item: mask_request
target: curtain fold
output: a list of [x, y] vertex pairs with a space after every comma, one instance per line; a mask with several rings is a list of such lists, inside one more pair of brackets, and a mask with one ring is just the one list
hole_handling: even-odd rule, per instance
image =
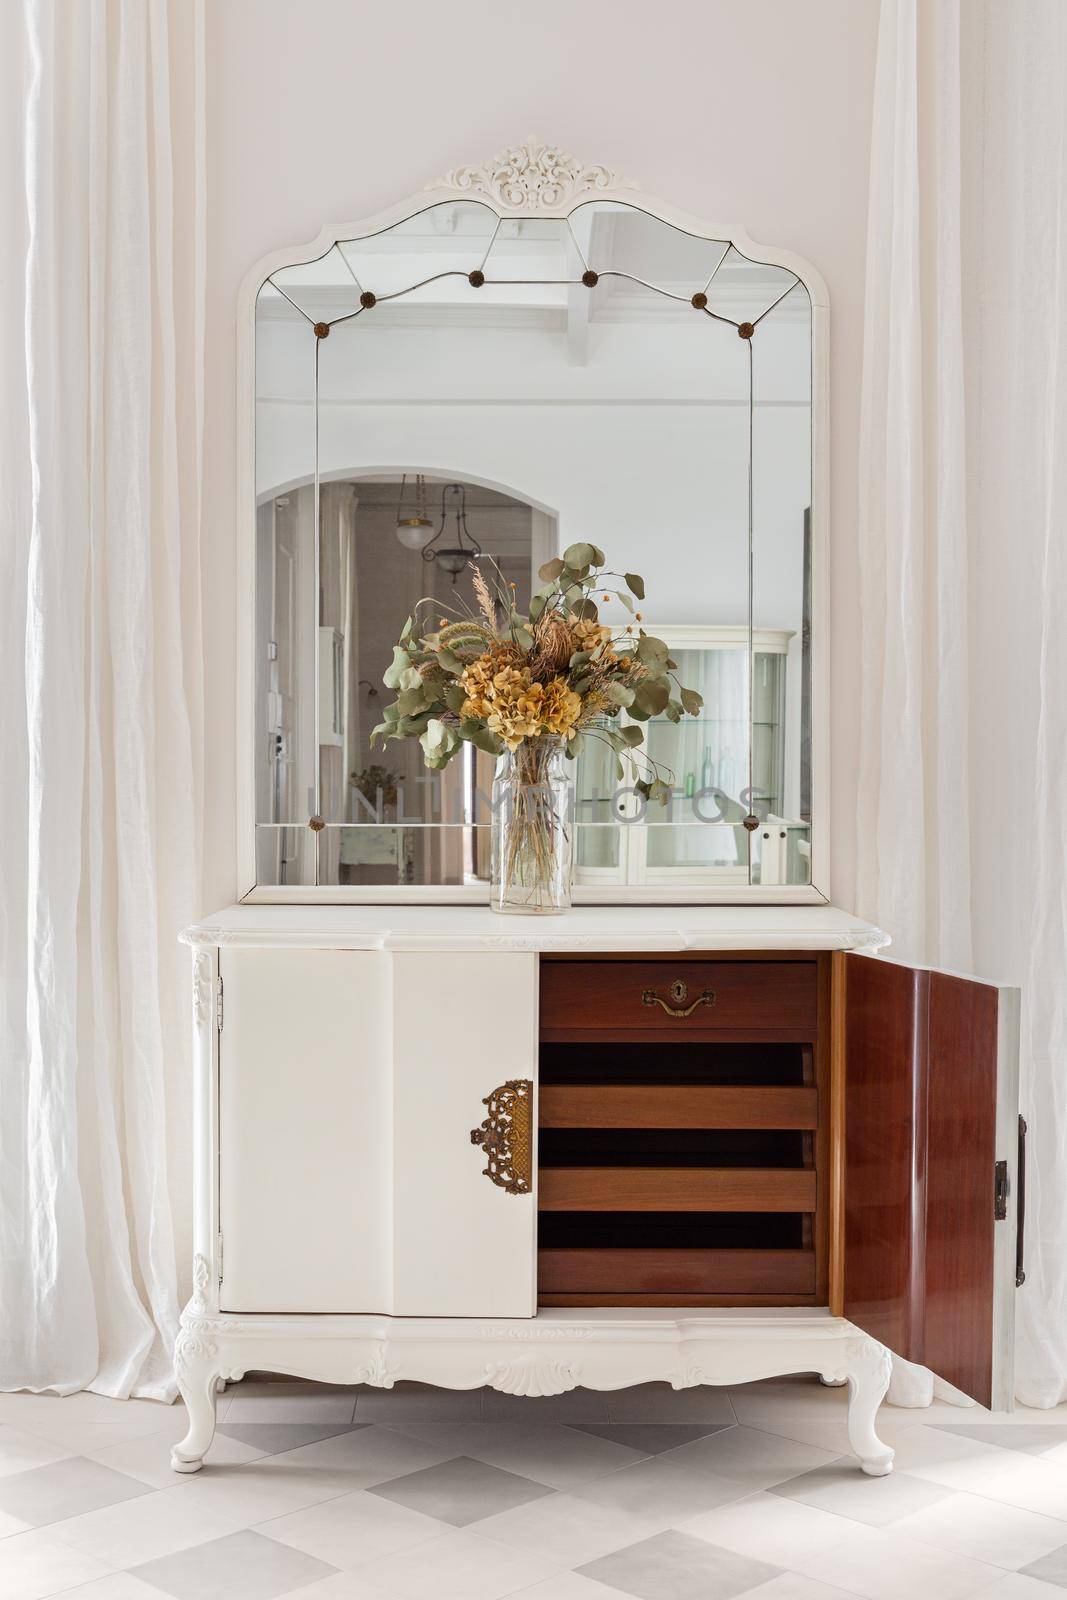
[[[860, 469], [861, 716], [855, 902], [857, 911], [891, 930], [899, 956], [1021, 985], [1023, 1002], [1022, 1078], [1030, 1141], [1026, 1284], [1018, 1296], [1017, 1394], [1027, 1404], [1051, 1406], [1067, 1398], [1067, 650], [1062, 614], [1067, 587], [1067, 103], [1067, 13], [1059, 0], [1033, 0], [1023, 14], [997, 0], [882, 0], [872, 131]], [[890, 1398], [915, 1405], [930, 1400], [930, 1374], [900, 1363]]]
[[8, 400], [0, 427], [0, 613], [3, 887], [0, 916], [0, 1388], [95, 1390], [172, 1399], [171, 1351], [178, 1311], [174, 1201], [184, 1210], [185, 1178], [169, 1157], [186, 1118], [187, 972], [175, 935], [198, 912], [202, 765], [199, 521], [203, 240], [201, 0], [26, 0], [9, 15], [2, 74], [4, 262], [8, 304], [0, 344]]

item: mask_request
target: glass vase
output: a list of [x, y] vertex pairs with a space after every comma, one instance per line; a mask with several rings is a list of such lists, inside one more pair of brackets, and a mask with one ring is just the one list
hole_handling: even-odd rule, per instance
[[498, 760], [492, 791], [492, 834], [491, 907], [501, 913], [551, 914], [570, 909], [574, 831], [573, 764], [566, 759], [562, 740], [543, 736], [521, 742], [514, 752], [506, 751]]

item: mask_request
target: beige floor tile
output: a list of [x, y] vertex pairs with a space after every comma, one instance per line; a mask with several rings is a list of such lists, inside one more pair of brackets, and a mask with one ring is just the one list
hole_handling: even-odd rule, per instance
[[933, 1506], [903, 1518], [894, 1524], [893, 1533], [988, 1562], [993, 1565], [1012, 1570], [1025, 1566], [1052, 1551], [1067, 1545], [1067, 1522], [975, 1495], [960, 1492], [950, 1494]]
[[[176, 1474], [170, 1464], [171, 1439], [159, 1434], [137, 1436], [90, 1452], [90, 1458], [160, 1489], [180, 1486], [182, 1475]], [[216, 1432], [205, 1460], [210, 1467], [243, 1463], [260, 1458], [265, 1452]]]
[[360, 1574], [369, 1581], [406, 1600], [499, 1600], [554, 1576], [549, 1562], [524, 1552], [509, 1551], [505, 1560], [501, 1560], [501, 1547], [464, 1530], [459, 1530], [368, 1564]]
[[56, 1538], [52, 1528], [19, 1534], [0, 1541], [0, 1595], [5, 1600], [41, 1600], [104, 1576], [111, 1570], [110, 1566], [87, 1553], [73, 1549]]
[[450, 1529], [435, 1518], [361, 1490], [259, 1524], [255, 1531], [343, 1569], [355, 1569], [375, 1559], [438, 1537]]
[[869, 1600], [949, 1600], [965, 1600], [991, 1587], [1000, 1575], [999, 1569], [972, 1559], [902, 1538], [894, 1533], [870, 1530], [847, 1542], [801, 1563], [801, 1569], [806, 1575]]
[[27, 1432], [12, 1424], [0, 1425], [0, 1478], [13, 1474], [21, 1473], [65, 1458], [76, 1453], [68, 1447], [56, 1443], [39, 1435]]
[[183, 1486], [150, 1492], [136, 1500], [94, 1511], [55, 1525], [49, 1530], [56, 1540], [112, 1568], [127, 1568], [223, 1535], [242, 1525], [231, 1517], [205, 1510], [202, 1503], [191, 1498], [194, 1486]]
[[656, 1522], [645, 1521], [631, 1512], [600, 1505], [565, 1493], [560, 1493], [487, 1518], [477, 1523], [474, 1529], [479, 1536], [538, 1556], [563, 1569], [573, 1568], [656, 1532]]
[[709, 1473], [738, 1482], [746, 1492], [754, 1492], [831, 1462], [835, 1459], [830, 1453], [815, 1446], [743, 1426], [738, 1426], [718, 1432], [684, 1445], [660, 1458], [681, 1467]]
[[856, 1536], [855, 1523], [820, 1509], [765, 1493], [759, 1493], [700, 1515], [680, 1525], [682, 1531], [701, 1537], [713, 1544], [786, 1568], [796, 1567], [801, 1561], [817, 1556]]

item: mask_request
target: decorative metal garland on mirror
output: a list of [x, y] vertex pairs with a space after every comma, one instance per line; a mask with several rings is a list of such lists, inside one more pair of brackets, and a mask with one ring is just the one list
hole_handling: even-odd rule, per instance
[[[561, 910], [574, 884], [588, 898], [657, 898], [798, 888], [812, 883], [811, 697], [812, 305], [804, 278], [782, 256], [676, 224], [613, 173], [531, 139], [483, 166], [455, 169], [419, 202], [266, 276], [256, 295], [255, 884], [351, 891], [353, 898], [442, 895], [523, 910]], [[597, 700], [607, 655], [622, 653], [640, 675], [663, 668], [666, 697]], [[510, 693], [539, 731], [511, 744], [493, 724], [489, 698]], [[538, 628], [551, 586], [551, 609], [571, 636], [550, 673]], [[637, 624], [624, 574], [646, 571], [657, 609]], [[582, 739], [552, 726], [576, 693]], [[580, 622], [606, 630], [599, 657], [574, 632]], [[484, 712], [472, 677], [492, 665]], [[397, 738], [383, 767], [374, 737]], [[456, 647], [459, 624], [485, 629]], [[491, 623], [478, 589], [488, 586]]]

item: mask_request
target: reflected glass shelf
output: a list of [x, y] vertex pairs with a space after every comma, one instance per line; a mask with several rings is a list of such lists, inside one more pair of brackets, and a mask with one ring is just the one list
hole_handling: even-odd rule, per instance
[[[700, 718], [684, 717], [677, 723], [672, 723], [669, 718], [658, 716], [646, 720], [649, 726], [671, 726], [682, 729], [691, 727], [710, 726], [730, 726], [745, 727], [749, 725], [747, 719], [742, 717], [728, 718]], [[757, 720], [750, 724], [754, 727], [775, 728], [779, 724], [768, 720]]]

